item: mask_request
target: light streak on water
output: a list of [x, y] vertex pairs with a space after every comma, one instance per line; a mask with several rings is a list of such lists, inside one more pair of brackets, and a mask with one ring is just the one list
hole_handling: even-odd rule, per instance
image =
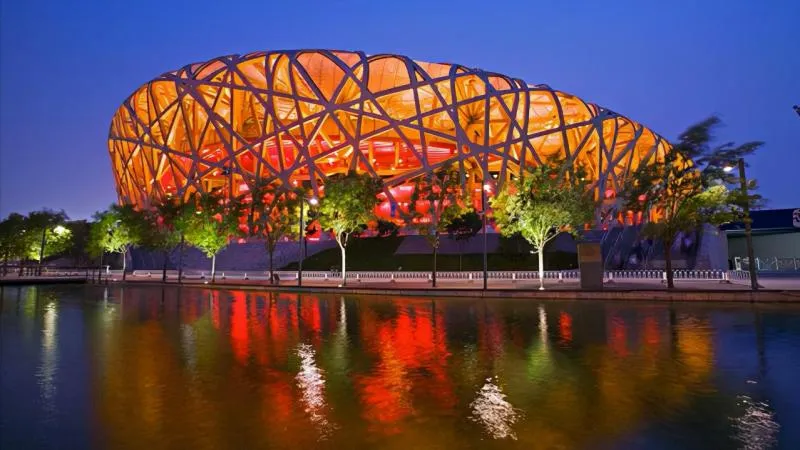
[[773, 448], [777, 445], [780, 426], [775, 419], [775, 415], [768, 403], [754, 400], [746, 395], [740, 395], [738, 398], [738, 404], [745, 410], [741, 416], [732, 418], [735, 438], [740, 444], [740, 448], [746, 450], [763, 450]]
[[297, 354], [301, 360], [301, 367], [296, 377], [297, 384], [302, 394], [301, 400], [308, 415], [312, 423], [316, 426], [320, 434], [319, 440], [326, 440], [336, 428], [327, 418], [326, 411], [328, 408], [325, 399], [325, 379], [320, 369], [316, 366], [315, 357], [315, 352], [312, 346], [307, 344], [300, 344], [297, 349]]
[[521, 418], [521, 413], [516, 409], [506, 400], [506, 396], [495, 382], [496, 378], [487, 378], [485, 383], [477, 394], [477, 397], [470, 405], [472, 412], [471, 420], [483, 426], [486, 433], [494, 439], [503, 439], [508, 438], [516, 440], [517, 436], [511, 427]]

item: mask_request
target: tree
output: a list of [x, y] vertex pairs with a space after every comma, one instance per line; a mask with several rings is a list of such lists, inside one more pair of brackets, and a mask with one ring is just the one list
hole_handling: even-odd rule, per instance
[[3, 260], [2, 274], [7, 276], [8, 270], [8, 264], [10, 260], [17, 259], [21, 269], [22, 264], [22, 260], [26, 257], [29, 240], [25, 240], [26, 234], [26, 218], [22, 215], [15, 213], [11, 213], [7, 218], [0, 222], [0, 256]]
[[468, 211], [450, 221], [446, 228], [449, 237], [457, 242], [459, 247], [459, 271], [462, 271], [462, 266], [463, 246], [464, 242], [475, 236], [481, 230], [483, 225], [480, 215], [473, 211]]
[[386, 237], [395, 236], [398, 234], [399, 228], [394, 222], [385, 220], [377, 220], [376, 231], [379, 237]]
[[534, 253], [538, 253], [538, 267], [540, 282], [539, 290], [543, 290], [544, 266], [544, 253], [545, 245], [559, 234], [565, 232], [576, 235], [583, 225], [591, 221], [595, 205], [592, 192], [588, 187], [582, 168], [574, 168], [571, 160], [549, 161], [524, 173], [520, 179], [506, 183], [503, 189], [491, 202], [495, 220], [504, 236], [511, 236], [518, 233], [532, 245]]
[[[464, 203], [462, 198], [461, 177], [459, 171], [451, 167], [447, 166], [438, 171], [427, 174], [416, 181], [411, 200], [414, 216], [412, 224], [431, 246], [433, 250], [432, 285], [436, 288], [437, 257], [440, 241], [439, 237], [455, 219], [471, 209]], [[416, 206], [422, 206], [424, 213], [417, 212]]]
[[[742, 206], [747, 202], [752, 205], [760, 203], [762, 199], [756, 194], [745, 196], [741, 190], [727, 188], [736, 184], [740, 181], [735, 171], [730, 173], [726, 168], [735, 166], [739, 159], [751, 154], [764, 144], [760, 142], [749, 142], [738, 146], [732, 143], [726, 143], [712, 148], [713, 132], [722, 122], [714, 116], [691, 126], [679, 136], [671, 151], [660, 155], [654, 155], [650, 164], [643, 164], [629, 178], [623, 190], [628, 209], [651, 216], [642, 231], [644, 235], [658, 240], [663, 244], [668, 289], [674, 288], [671, 249], [678, 233], [697, 230], [707, 223], [716, 226], [742, 217]], [[756, 189], [756, 181], [750, 180], [748, 191]]]
[[249, 235], [263, 239], [269, 256], [270, 283], [274, 282], [274, 255], [278, 242], [285, 238], [293, 239], [299, 236], [299, 209], [302, 193], [286, 187], [278, 182], [272, 182], [259, 185], [253, 190], [251, 207], [248, 216], [248, 223]]
[[318, 219], [323, 230], [332, 230], [341, 252], [342, 287], [346, 284], [346, 248], [350, 235], [365, 228], [370, 221], [374, 220], [374, 210], [378, 202], [377, 196], [381, 189], [381, 181], [366, 174], [359, 175], [351, 172], [346, 175], [337, 174], [329, 177], [325, 187], [325, 194], [320, 202]]
[[72, 265], [81, 266], [87, 266], [91, 264], [91, 257], [88, 253], [89, 244], [90, 224], [87, 220], [77, 220], [67, 223], [66, 226], [70, 232], [70, 245], [65, 250], [62, 255], [70, 260]]
[[227, 246], [231, 238], [239, 232], [239, 220], [242, 213], [239, 202], [235, 200], [228, 200], [216, 193], [209, 194], [198, 194], [190, 201], [186, 203], [176, 219], [176, 227], [186, 242], [200, 250], [212, 260], [211, 273], [211, 283], [215, 282], [216, 266], [216, 254]]
[[127, 253], [131, 246], [139, 244], [142, 240], [144, 216], [130, 205], [118, 205], [114, 204], [105, 211], [96, 213], [90, 229], [89, 244], [89, 253], [94, 256], [98, 256], [104, 253], [120, 253], [122, 257], [122, 264], [123, 280], [126, 280], [127, 258]]
[[142, 225], [137, 225], [138, 229], [141, 230], [140, 241], [140, 245], [145, 248], [152, 251], [159, 251], [163, 253], [162, 282], [166, 282], [166, 275], [169, 251], [173, 249], [180, 241], [180, 233], [176, 226], [177, 220], [182, 211], [182, 207], [177, 200], [167, 199], [158, 203], [148, 209], [142, 210], [138, 219]]
[[[26, 231], [31, 237], [28, 250], [28, 258], [38, 261], [37, 274], [41, 275], [42, 265], [45, 258], [59, 253], [65, 250], [69, 242], [69, 233], [64, 224], [69, 218], [64, 211], [54, 211], [47, 209], [32, 212], [27, 216]], [[40, 235], [40, 239], [33, 239], [32, 236]], [[46, 247], [50, 240], [51, 248]]]

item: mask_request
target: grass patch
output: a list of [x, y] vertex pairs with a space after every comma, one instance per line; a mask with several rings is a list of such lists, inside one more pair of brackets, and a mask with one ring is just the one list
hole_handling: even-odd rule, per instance
[[[401, 267], [405, 271], [432, 271], [432, 254], [394, 254], [404, 237], [394, 237], [353, 239], [347, 249], [347, 269], [359, 271], [369, 270], [384, 271], [394, 271]], [[528, 252], [522, 253], [514, 252], [507, 248], [501, 247], [501, 252], [487, 254], [489, 270], [536, 270], [538, 266], [538, 256]], [[330, 270], [341, 266], [340, 250], [337, 246], [323, 251], [309, 257], [303, 263], [304, 270]], [[577, 268], [577, 255], [573, 253], [556, 251], [545, 253], [545, 270], [564, 270]], [[437, 258], [437, 269], [441, 271], [459, 271], [459, 255], [447, 254], [439, 254]], [[461, 263], [461, 271], [483, 270], [483, 254], [464, 254]], [[297, 269], [297, 263], [291, 263], [283, 269], [292, 270]]]

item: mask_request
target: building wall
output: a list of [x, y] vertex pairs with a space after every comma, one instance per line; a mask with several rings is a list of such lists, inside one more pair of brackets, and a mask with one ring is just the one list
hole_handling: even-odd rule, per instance
[[[753, 237], [754, 256], [758, 258], [779, 257], [800, 257], [800, 231], [797, 232], [757, 235]], [[747, 257], [745, 237], [741, 236], [728, 238], [728, 244], [729, 256], [731, 259], [735, 257]]]

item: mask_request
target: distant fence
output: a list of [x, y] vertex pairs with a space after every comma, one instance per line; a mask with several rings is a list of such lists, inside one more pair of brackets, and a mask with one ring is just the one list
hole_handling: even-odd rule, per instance
[[[347, 271], [347, 280], [358, 282], [398, 282], [413, 281], [418, 282], [431, 281], [433, 275], [428, 271], [355, 271]], [[749, 281], [749, 272], [737, 270], [730, 271], [717, 270], [673, 270], [674, 280], [693, 281]], [[661, 270], [620, 270], [603, 272], [606, 282], [612, 282], [616, 280], [666, 280], [666, 272]], [[522, 281], [539, 281], [539, 271], [487, 271], [487, 280]], [[239, 280], [269, 280], [269, 271], [219, 271], [215, 274], [218, 279]], [[436, 274], [438, 281], [483, 281], [483, 271], [441, 271]], [[341, 280], [341, 273], [334, 271], [303, 271], [302, 278], [306, 280], [334, 283]], [[578, 282], [580, 278], [579, 270], [567, 271], [543, 271], [544, 280], [557, 280], [561, 282]], [[182, 278], [188, 280], [208, 279], [211, 275], [209, 271], [188, 270], [183, 272]], [[130, 275], [137, 278], [147, 278], [160, 279], [163, 271], [136, 270]], [[298, 271], [274, 271], [279, 281], [297, 281]], [[167, 273], [167, 279], [177, 280], [178, 272], [170, 269]]]
[[[432, 281], [431, 271], [354, 271], [347, 271], [347, 280], [355, 282], [423, 282]], [[692, 281], [749, 282], [749, 272], [745, 270], [673, 270], [674, 280]], [[58, 268], [50, 267], [42, 267], [42, 277], [84, 277], [88, 279], [119, 279], [123, 276], [121, 270], [110, 270], [109, 265], [101, 268], [95, 267]], [[603, 272], [605, 282], [647, 280], [666, 280], [666, 272], [662, 270], [616, 270]], [[530, 282], [539, 280], [539, 271], [487, 271], [487, 280], [515, 282]], [[216, 275], [219, 280], [240, 280], [269, 281], [270, 275], [269, 271], [218, 271]], [[436, 280], [452, 282], [472, 282], [483, 281], [483, 271], [439, 271]], [[336, 271], [303, 271], [302, 276], [304, 280], [335, 283], [341, 281], [341, 273]], [[576, 283], [581, 279], [578, 269], [564, 271], [543, 271], [544, 280]], [[127, 275], [131, 278], [161, 280], [163, 273], [159, 270], [134, 270]], [[185, 280], [204, 280], [210, 278], [210, 271], [184, 270], [181, 278]], [[298, 271], [274, 271], [279, 281], [297, 281]], [[179, 273], [175, 270], [167, 270], [166, 275], [168, 280], [177, 280]], [[16, 268], [9, 267], [8, 277], [18, 277]], [[23, 278], [36, 278], [35, 270], [24, 273]]]

